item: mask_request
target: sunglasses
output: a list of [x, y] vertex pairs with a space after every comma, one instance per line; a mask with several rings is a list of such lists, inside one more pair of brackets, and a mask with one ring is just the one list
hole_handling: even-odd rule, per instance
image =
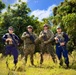
[[8, 29], [11, 31], [13, 31], [13, 29]]
[[45, 26], [43, 27], [47, 27], [49, 26]]

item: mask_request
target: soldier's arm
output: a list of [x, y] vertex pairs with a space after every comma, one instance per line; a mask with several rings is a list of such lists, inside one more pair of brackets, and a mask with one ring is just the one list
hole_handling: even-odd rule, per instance
[[44, 35], [43, 34], [41, 30], [39, 37], [40, 41]]
[[54, 39], [54, 34], [51, 30], [50, 32], [50, 36], [51, 35], [50, 39], [47, 41], [50, 42]]
[[39, 39], [37, 35], [38, 34], [34, 34], [35, 38], [35, 43], [37, 43]]
[[24, 32], [21, 37], [22, 40], [27, 39], [25, 38], [30, 36], [27, 36], [27, 34], [28, 33]]
[[4, 36], [3, 34], [2, 40], [5, 42], [7, 38], [7, 37], [6, 33]]
[[69, 39], [68, 35], [64, 33], [63, 37], [65, 38], [64, 41], [66, 45], [67, 43], [69, 40]]
[[57, 32], [54, 36], [54, 41], [56, 44], [60, 42], [57, 41], [59, 40], [57, 34]]
[[22, 41], [23, 40], [26, 38], [25, 34], [26, 36], [26, 32], [24, 32], [21, 37]]
[[35, 39], [39, 38], [38, 37], [38, 35], [37, 34], [33, 34], [35, 35]]
[[18, 44], [20, 44], [20, 40], [18, 36], [16, 35], [15, 34], [15, 39], [18, 40]]

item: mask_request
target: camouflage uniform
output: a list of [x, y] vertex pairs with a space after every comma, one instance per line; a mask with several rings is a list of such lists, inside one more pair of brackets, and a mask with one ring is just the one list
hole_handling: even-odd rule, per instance
[[26, 35], [29, 34], [26, 32], [25, 31], [22, 35], [22, 37], [21, 37], [24, 42], [24, 52], [25, 58], [25, 62], [27, 62], [27, 58], [30, 53], [30, 56], [31, 64], [34, 65], [33, 60], [34, 62], [33, 57], [33, 56], [35, 49], [35, 43], [34, 43], [37, 37], [35, 33], [32, 32], [32, 33], [28, 33], [35, 39], [34, 40], [33, 42], [30, 38], [31, 37]]
[[40, 49], [41, 54], [39, 55], [41, 55], [40, 64], [44, 63], [43, 62], [43, 54], [46, 52], [50, 53], [50, 55], [51, 55], [54, 62], [55, 62], [56, 57], [55, 56], [54, 51], [54, 47], [51, 43], [52, 39], [53, 39], [54, 35], [52, 31], [48, 29], [46, 33], [45, 34], [44, 30], [40, 32], [39, 38], [41, 42]]

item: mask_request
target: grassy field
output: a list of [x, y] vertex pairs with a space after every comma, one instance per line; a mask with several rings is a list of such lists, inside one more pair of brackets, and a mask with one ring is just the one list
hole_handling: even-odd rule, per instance
[[34, 59], [34, 62], [36, 66], [32, 66], [30, 63], [30, 59], [28, 57], [28, 61], [25, 67], [24, 63], [23, 65], [24, 59], [21, 59], [19, 55], [19, 61], [17, 65], [17, 69], [14, 71], [13, 72], [14, 66], [12, 59], [13, 61], [13, 57], [10, 57], [9, 60], [9, 66], [10, 70], [7, 68], [5, 62], [6, 58], [5, 57], [1, 58], [0, 59], [0, 75], [76, 75], [76, 65], [71, 66], [73, 65], [71, 65], [72, 61], [71, 56], [70, 59], [71, 62], [70, 63], [70, 68], [69, 69], [65, 69], [65, 67], [66, 67], [64, 63], [63, 67], [59, 67], [58, 63], [54, 64], [50, 56], [45, 54], [44, 57], [44, 62], [41, 66], [39, 63], [39, 59], [40, 59], [38, 52], [34, 57], [35, 61]]

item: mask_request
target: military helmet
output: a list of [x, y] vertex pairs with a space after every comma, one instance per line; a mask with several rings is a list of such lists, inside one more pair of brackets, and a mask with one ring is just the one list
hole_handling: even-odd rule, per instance
[[33, 26], [29, 25], [28, 24], [27, 29], [29, 28], [33, 29]]
[[11, 26], [7, 29], [9, 30], [13, 30], [15, 29]]
[[48, 24], [44, 24], [43, 27], [49, 27], [49, 25]]
[[56, 29], [61, 29], [61, 26], [59, 24]]

